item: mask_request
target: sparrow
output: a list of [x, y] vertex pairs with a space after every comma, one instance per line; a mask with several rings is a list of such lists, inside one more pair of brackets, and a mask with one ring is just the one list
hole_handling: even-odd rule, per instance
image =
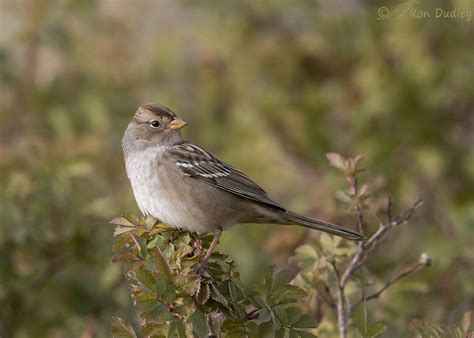
[[173, 227], [197, 233], [213, 233], [214, 237], [202, 261], [205, 265], [218, 242], [223, 230], [233, 225], [245, 223], [292, 224], [322, 231], [351, 240], [361, 241], [365, 236], [347, 228], [307, 217], [290, 211], [273, 201], [263, 189], [238, 169], [220, 160], [214, 155], [197, 145], [183, 140], [179, 131], [188, 124], [178, 117], [170, 108], [150, 102], [139, 107], [126, 129], [122, 141], [126, 171], [131, 184], [136, 201], [141, 212], [146, 216], [151, 216]]

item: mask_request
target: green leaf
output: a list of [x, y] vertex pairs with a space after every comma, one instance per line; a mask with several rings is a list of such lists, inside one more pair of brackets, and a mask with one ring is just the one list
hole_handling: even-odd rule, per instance
[[289, 326], [288, 319], [284, 306], [275, 306], [273, 309], [274, 314], [278, 319], [282, 326]]
[[317, 336], [311, 333], [304, 331], [292, 329], [293, 332], [297, 334], [297, 337], [302, 338], [316, 338]]
[[323, 232], [320, 236], [320, 241], [319, 241], [322, 247], [324, 252], [330, 254], [332, 253], [335, 247], [333, 240], [333, 237], [328, 234], [324, 233]]
[[197, 275], [188, 275], [180, 274], [175, 277], [175, 284], [179, 290], [191, 296], [194, 296], [197, 292], [200, 286], [201, 281], [201, 277]]
[[167, 325], [162, 323], [158, 324], [157, 323], [153, 323], [148, 325], [141, 329], [144, 337], [162, 338], [166, 338], [166, 336], [162, 333], [167, 331], [166, 330]]
[[114, 233], [113, 236], [116, 237], [128, 232], [132, 231], [136, 229], [135, 227], [122, 226], [118, 226], [114, 229]]
[[270, 266], [265, 267], [264, 273], [265, 279], [264, 285], [267, 292], [268, 293], [270, 293], [273, 287], [273, 276], [274, 266], [272, 265]]
[[351, 203], [352, 201], [352, 200], [351, 196], [348, 195], [346, 191], [342, 190], [337, 190], [335, 195], [336, 199], [343, 203]]
[[117, 317], [113, 317], [111, 323], [111, 328], [112, 336], [115, 338], [137, 338], [137, 336], [132, 327], [121, 319]]
[[285, 336], [285, 331], [286, 331], [282, 326], [281, 328], [279, 327], [274, 333], [274, 338], [284, 338]]
[[302, 315], [302, 311], [299, 307], [293, 306], [289, 306], [291, 307], [286, 307], [285, 311], [286, 311], [287, 320], [287, 324], [292, 326], [300, 320], [303, 314]]
[[410, 324], [417, 332], [422, 338], [433, 338], [431, 337], [439, 338], [443, 337], [441, 338], [447, 337], [445, 330], [440, 326], [433, 323], [428, 322], [416, 319], [413, 319]]
[[152, 274], [147, 270], [143, 267], [141, 267], [135, 274], [136, 279], [144, 285], [148, 290], [149, 291], [154, 292], [156, 289], [157, 284], [156, 280]]
[[180, 320], [176, 320], [175, 322], [176, 324], [178, 335], [178, 337], [182, 338], [186, 338], [186, 328], [184, 322]]
[[157, 271], [162, 275], [167, 282], [172, 282], [173, 278], [173, 276], [170, 268], [167, 261], [163, 255], [158, 247], [154, 250], [155, 255], [155, 259]]
[[152, 216], [148, 215], [145, 221], [145, 225], [148, 230], [151, 230], [156, 223], [157, 223], [157, 219]]
[[114, 263], [124, 263], [129, 262], [140, 261], [141, 259], [130, 252], [121, 252], [123, 253], [118, 253], [113, 256], [112, 261]]
[[196, 297], [196, 301], [200, 304], [205, 304], [208, 300], [210, 296], [210, 288], [208, 284], [206, 283], [200, 283], [200, 286], [197, 292]]
[[232, 301], [235, 302], [237, 301], [237, 292], [235, 284], [231, 282], [228, 283], [229, 293]]
[[363, 337], [365, 337], [367, 332], [367, 327], [366, 308], [366, 304], [362, 303], [364, 304], [359, 305], [354, 312], [353, 318], [357, 329]]
[[276, 273], [273, 279], [273, 288], [275, 289], [281, 286], [290, 283], [293, 278], [293, 274], [287, 269], [283, 269]]
[[259, 315], [258, 320], [262, 322], [267, 322], [271, 320], [272, 319], [271, 314], [268, 308], [266, 306], [259, 311]]
[[293, 260], [297, 262], [303, 270], [309, 269], [313, 267], [317, 260], [318, 260], [319, 256], [315, 249], [315, 248], [308, 244], [306, 244], [301, 246], [296, 249], [296, 254], [293, 258]]
[[295, 323], [292, 326], [296, 328], [313, 328], [317, 326], [317, 322], [316, 321], [311, 315], [307, 314], [302, 314], [301, 318]]
[[159, 298], [163, 300], [163, 301], [167, 303], [171, 303], [175, 301], [176, 297], [176, 290], [174, 284], [172, 284], [168, 282], [163, 278], [157, 278], [156, 281], [156, 292]]
[[221, 332], [224, 333], [226, 337], [245, 337], [246, 335], [246, 331], [244, 326], [242, 322], [238, 322], [231, 320], [226, 320], [223, 324], [221, 328]]
[[198, 309], [196, 309], [191, 315], [188, 319], [192, 326], [193, 330], [197, 333], [198, 337], [205, 337], [208, 332], [208, 330], [204, 314]]
[[266, 338], [267, 337], [273, 337], [273, 327], [272, 322], [266, 322], [261, 324], [260, 324], [258, 328], [258, 337]]
[[228, 302], [227, 300], [214, 284], [210, 284], [211, 288], [211, 295], [210, 293], [211, 298], [225, 306], [228, 307]]
[[137, 226], [125, 217], [123, 216], [119, 216], [121, 217], [117, 217], [111, 220], [110, 223], [119, 226], [130, 227], [134, 228]]
[[295, 302], [303, 298], [307, 295], [306, 291], [300, 287], [295, 285], [288, 284], [278, 287], [270, 297], [274, 300], [273, 304], [284, 304], [288, 303]]
[[373, 338], [379, 336], [383, 334], [387, 331], [388, 327], [382, 322], [375, 322], [371, 324], [370, 324], [367, 329], [366, 336], [369, 338]]

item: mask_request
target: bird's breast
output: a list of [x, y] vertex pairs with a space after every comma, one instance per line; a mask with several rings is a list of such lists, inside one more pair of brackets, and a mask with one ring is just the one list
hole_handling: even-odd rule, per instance
[[136, 201], [139, 208], [144, 215], [150, 215], [165, 223], [178, 228], [186, 228], [192, 231], [201, 232], [212, 232], [214, 225], [208, 222], [204, 210], [193, 203], [195, 196], [189, 183], [189, 178], [176, 170], [173, 163], [167, 161], [163, 150], [157, 149], [152, 150], [147, 150], [127, 157], [125, 161], [126, 165], [127, 174], [130, 180]]

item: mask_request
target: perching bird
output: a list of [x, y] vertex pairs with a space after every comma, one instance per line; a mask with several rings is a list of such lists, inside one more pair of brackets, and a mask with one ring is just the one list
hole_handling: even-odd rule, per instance
[[242, 172], [219, 159], [207, 151], [196, 145], [183, 140], [179, 130], [188, 124], [179, 118], [169, 108], [156, 104], [145, 104], [138, 108], [126, 130], [122, 142], [127, 174], [130, 180], [138, 207], [144, 215], [149, 215], [173, 227], [180, 228], [199, 233], [214, 233], [214, 238], [203, 260], [204, 266], [218, 242], [223, 229], [239, 223], [259, 223], [294, 224], [326, 232], [352, 240], [363, 240], [362, 235], [347, 228], [306, 217], [290, 211], [271, 200], [265, 191]]

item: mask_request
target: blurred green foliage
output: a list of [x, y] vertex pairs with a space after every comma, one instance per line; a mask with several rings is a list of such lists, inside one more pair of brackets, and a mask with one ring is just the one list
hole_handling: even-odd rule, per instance
[[[135, 317], [118, 269], [111, 264], [112, 226], [103, 225], [114, 215], [136, 208], [123, 168], [120, 141], [124, 128], [138, 105], [153, 101], [168, 105], [190, 123], [185, 135], [249, 174], [270, 192], [274, 199], [298, 211], [343, 224], [356, 223], [333, 198], [340, 183], [335, 173], [329, 171], [322, 155], [331, 150], [344, 154], [365, 153], [367, 174], [379, 191], [392, 193], [396, 205], [405, 206], [422, 194], [425, 204], [410, 227], [404, 227], [370, 263], [371, 270], [382, 276], [421, 248], [433, 257], [433, 268], [401, 283], [368, 309], [375, 320], [390, 322], [388, 336], [404, 335], [413, 317], [439, 323], [459, 322], [458, 315], [473, 307], [474, 253], [474, 192], [472, 44], [472, 23], [460, 18], [446, 19], [401, 17], [390, 21], [377, 20], [377, 9], [396, 3], [361, 1], [210, 1], [196, 2], [97, 0], [0, 1], [0, 305], [0, 334], [5, 337], [107, 335], [112, 314], [129, 320]], [[221, 248], [240, 265], [244, 282], [259, 280], [262, 267], [272, 262], [282, 266], [303, 241], [318, 234], [286, 226], [243, 225], [224, 233]], [[472, 2], [461, 0], [435, 0], [415, 5], [425, 10], [461, 8], [472, 11]]]

